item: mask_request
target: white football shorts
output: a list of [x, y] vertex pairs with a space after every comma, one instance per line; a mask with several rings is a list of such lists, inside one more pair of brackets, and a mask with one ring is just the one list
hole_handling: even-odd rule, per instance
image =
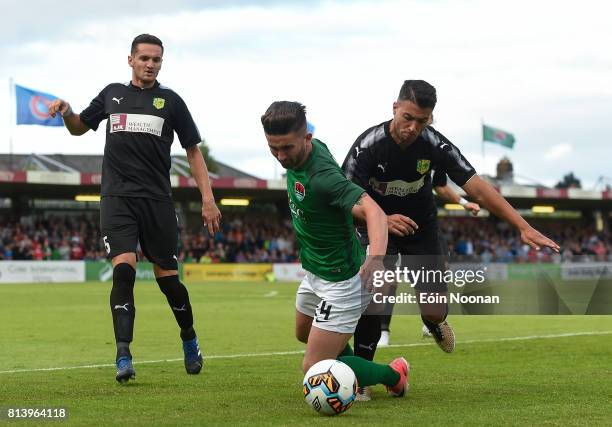
[[297, 291], [296, 300], [296, 309], [300, 312], [313, 318], [313, 326], [325, 330], [341, 333], [354, 333], [360, 317], [368, 306], [372, 298], [372, 294], [362, 290], [361, 281], [359, 274], [340, 282], [327, 281], [307, 271]]

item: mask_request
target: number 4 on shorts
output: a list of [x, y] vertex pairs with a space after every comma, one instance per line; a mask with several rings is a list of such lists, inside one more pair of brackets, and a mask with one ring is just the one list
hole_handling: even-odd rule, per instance
[[327, 305], [326, 301], [322, 300], [319, 310], [319, 316], [317, 317], [322, 316], [324, 320], [329, 320], [329, 316], [332, 308], [332, 305]]

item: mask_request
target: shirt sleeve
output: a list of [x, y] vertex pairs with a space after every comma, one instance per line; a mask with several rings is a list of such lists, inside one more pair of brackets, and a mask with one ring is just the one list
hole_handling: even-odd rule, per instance
[[364, 189], [347, 179], [339, 169], [328, 169], [317, 174], [312, 177], [311, 182], [313, 190], [321, 200], [345, 211], [350, 211], [365, 191]]
[[435, 169], [433, 175], [432, 181], [432, 185], [435, 187], [442, 187], [447, 185], [447, 176], [445, 171], [441, 169]]
[[471, 178], [476, 174], [475, 169], [462, 154], [459, 149], [440, 133], [432, 130], [431, 134], [434, 139], [434, 156], [440, 169], [444, 170], [451, 180], [461, 187]]
[[82, 111], [79, 116], [81, 121], [88, 127], [93, 130], [96, 131], [101, 121], [107, 119], [108, 117], [105, 106], [105, 100], [106, 94], [108, 90], [108, 85], [91, 101], [89, 106]]
[[369, 181], [372, 174], [373, 157], [369, 149], [361, 147], [359, 143], [355, 143], [351, 148], [344, 161], [342, 167], [344, 173], [348, 179], [362, 188], [366, 190], [369, 185]]
[[177, 134], [182, 147], [186, 149], [194, 145], [199, 144], [202, 140], [198, 129], [193, 119], [191, 114], [182, 98], [177, 95], [176, 98], [176, 102], [172, 120], [174, 130]]

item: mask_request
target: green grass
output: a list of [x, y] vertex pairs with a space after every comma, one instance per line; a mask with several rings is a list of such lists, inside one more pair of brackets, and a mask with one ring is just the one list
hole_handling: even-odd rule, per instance
[[[612, 316], [451, 316], [458, 341], [456, 352], [448, 356], [420, 336], [420, 320], [415, 316], [395, 316], [392, 325], [392, 343], [405, 345], [378, 350], [377, 361], [384, 362], [402, 354], [412, 363], [411, 390], [403, 400], [388, 397], [381, 386], [375, 387], [373, 402], [358, 402], [344, 415], [330, 419], [319, 416], [302, 401], [301, 390], [300, 354], [209, 358], [200, 376], [186, 376], [181, 360], [140, 364], [138, 362], [182, 358], [177, 328], [164, 298], [154, 283], [138, 283], [136, 289], [137, 318], [133, 351], [138, 380], [124, 387], [115, 383], [113, 366], [50, 371], [29, 371], [33, 369], [108, 364], [114, 362], [114, 346], [108, 298], [110, 284], [89, 283], [53, 285], [0, 285], [0, 371], [25, 370], [29, 372], [0, 373], [0, 407], [67, 407], [70, 412], [68, 424], [83, 425], [336, 425], [612, 425], [612, 335], [585, 335], [499, 341], [499, 338], [545, 336], [573, 333], [612, 331]], [[294, 284], [244, 283], [189, 284], [197, 329], [206, 354], [217, 356], [304, 350], [294, 337]], [[10, 424], [29, 425], [24, 420]]]

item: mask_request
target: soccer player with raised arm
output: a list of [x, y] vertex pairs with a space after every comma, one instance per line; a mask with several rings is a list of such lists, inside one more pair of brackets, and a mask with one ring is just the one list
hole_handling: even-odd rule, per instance
[[[435, 192], [443, 201], [460, 205], [473, 216], [477, 216], [480, 211], [480, 206], [476, 203], [468, 201], [455, 192], [448, 184], [447, 176], [444, 170], [437, 169], [432, 172], [432, 185]], [[377, 346], [382, 347], [390, 345], [390, 326], [394, 304], [388, 302], [381, 317], [381, 335]], [[440, 243], [442, 250], [441, 254], [446, 255], [448, 251], [446, 242], [442, 235], [439, 235]], [[433, 337], [427, 326], [423, 324], [422, 329], [423, 337]]]
[[180, 329], [186, 371], [190, 374], [198, 374], [202, 368], [203, 360], [194, 328], [192, 310], [187, 289], [179, 280], [177, 255], [178, 243], [178, 222], [172, 201], [169, 172], [171, 164], [170, 150], [175, 131], [187, 155], [191, 170], [202, 196], [202, 218], [211, 234], [218, 230], [221, 215], [215, 203], [209, 180], [207, 168], [198, 146], [202, 139], [187, 106], [178, 94], [156, 81], [161, 68], [164, 50], [161, 40], [149, 34], [141, 34], [133, 40], [127, 62], [132, 69], [131, 81], [127, 83], [112, 83], [105, 87], [80, 114], [75, 114], [68, 102], [57, 98], [49, 106], [49, 113], [53, 116], [61, 113], [66, 127], [72, 135], [82, 135], [91, 129], [96, 130], [101, 122], [106, 119], [106, 140], [102, 170], [100, 217], [101, 233], [107, 254], [113, 265], [113, 284], [110, 296], [110, 304], [117, 350], [116, 357], [116, 381], [125, 382], [135, 378], [130, 347], [133, 337], [135, 310], [133, 291], [136, 271], [136, 249], [139, 242], [148, 260], [153, 263], [155, 277], [160, 289], [165, 295]]
[[[366, 190], [369, 196], [377, 202], [387, 215], [389, 239], [386, 255], [402, 255], [401, 259], [425, 261], [428, 265], [414, 265], [410, 267], [437, 270], [445, 268], [440, 244], [436, 208], [432, 192], [431, 170], [442, 170], [475, 201], [519, 230], [522, 241], [538, 250], [544, 246], [558, 252], [559, 246], [529, 225], [493, 187], [479, 177], [472, 166], [455, 145], [430, 125], [437, 98], [435, 87], [422, 80], [408, 80], [403, 83], [397, 99], [393, 104], [393, 118], [368, 129], [360, 135], [351, 147], [343, 163], [343, 169], [349, 179]], [[439, 347], [447, 353], [453, 352], [455, 345], [454, 332], [446, 320], [448, 309], [446, 304], [420, 304], [421, 316]], [[372, 361], [380, 336], [380, 315], [363, 315], [355, 332], [355, 353]], [[425, 288], [416, 284], [417, 292], [446, 293], [446, 282], [428, 284]], [[368, 243], [369, 230], [361, 227], [362, 244]]]
[[[360, 385], [384, 384], [392, 396], [403, 396], [408, 387], [409, 366], [404, 358], [397, 358], [388, 365], [382, 365], [354, 356], [348, 343], [362, 313], [368, 305], [372, 296], [369, 279], [377, 268], [382, 268], [375, 257], [385, 254], [388, 230], [384, 213], [362, 188], [347, 180], [324, 143], [316, 139], [307, 130], [305, 107], [297, 102], [279, 101], [271, 104], [261, 119], [268, 145], [272, 154], [287, 171], [287, 190], [292, 220], [300, 250], [300, 258], [306, 274], [298, 289], [296, 299], [296, 338], [307, 345], [302, 367], [304, 372], [321, 360], [338, 358], [354, 371]], [[370, 255], [364, 264], [365, 254], [356, 237], [353, 217], [366, 224], [370, 237]]]

